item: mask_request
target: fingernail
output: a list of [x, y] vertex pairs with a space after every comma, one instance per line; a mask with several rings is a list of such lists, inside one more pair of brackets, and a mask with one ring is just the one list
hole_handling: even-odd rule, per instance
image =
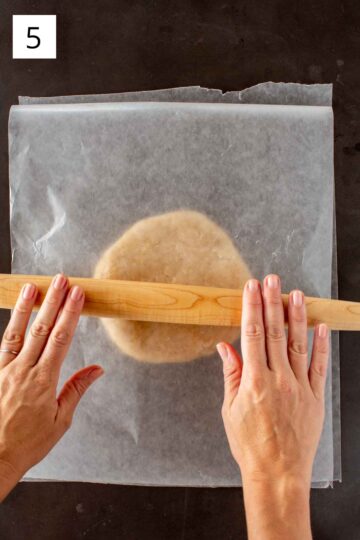
[[328, 330], [326, 325], [324, 324], [320, 324], [318, 328], [318, 334], [320, 338], [326, 338], [328, 333]]
[[34, 297], [36, 290], [36, 289], [35, 285], [31, 284], [27, 284], [23, 287], [22, 291], [22, 295], [23, 299], [28, 300], [32, 299]]
[[294, 306], [298, 307], [302, 306], [303, 302], [303, 293], [300, 291], [294, 291], [292, 297]]
[[270, 275], [267, 279], [267, 283], [269, 287], [269, 288], [274, 289], [278, 287], [279, 285], [279, 279], [278, 277], [274, 275]]
[[82, 289], [78, 286], [74, 286], [71, 290], [70, 296], [72, 300], [77, 301], [78, 301], [82, 298], [84, 294]]
[[55, 278], [53, 283], [53, 287], [57, 290], [60, 290], [64, 288], [67, 282], [67, 281], [66, 277], [62, 274], [58, 274]]
[[251, 279], [248, 283], [248, 287], [249, 291], [254, 292], [256, 292], [258, 289], [258, 284], [257, 280], [253, 279]]
[[225, 361], [228, 359], [228, 354], [227, 347], [222, 343], [218, 343], [216, 346], [218, 352], [222, 360]]

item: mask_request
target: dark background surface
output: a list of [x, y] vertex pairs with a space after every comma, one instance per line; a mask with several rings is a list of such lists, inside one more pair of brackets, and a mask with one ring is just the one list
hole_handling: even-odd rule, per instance
[[[250, 0], [241, 2], [201, 1], [62, 0], [22, 1], [1, 0], [0, 9], [0, 216], [0, 272], [10, 272], [10, 248], [9, 244], [7, 123], [9, 107], [17, 101], [17, 95], [53, 95], [131, 91], [200, 84], [204, 86], [229, 90], [241, 89], [267, 80], [309, 83], [330, 82], [334, 83], [335, 152], [339, 285], [339, 298], [360, 300], [360, 150], [359, 95], [360, 5], [355, 1]], [[0, 538], [6, 540], [80, 539], [173, 540], [224, 540], [247, 538], [241, 489], [203, 489], [135, 487], [52, 482], [20, 484], [0, 507]], [[344, 333], [340, 336], [341, 354], [342, 430], [343, 482], [328, 490], [313, 490], [311, 499], [314, 539], [360, 539], [360, 427], [359, 416], [360, 394], [360, 334]], [[12, 60], [11, 31], [13, 14], [58, 14], [58, 60]], [[9, 313], [0, 313], [0, 331], [4, 328]]]

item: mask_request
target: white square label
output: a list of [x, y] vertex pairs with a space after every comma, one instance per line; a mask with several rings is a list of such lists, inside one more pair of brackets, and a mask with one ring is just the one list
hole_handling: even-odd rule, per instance
[[13, 15], [13, 59], [56, 59], [56, 15]]

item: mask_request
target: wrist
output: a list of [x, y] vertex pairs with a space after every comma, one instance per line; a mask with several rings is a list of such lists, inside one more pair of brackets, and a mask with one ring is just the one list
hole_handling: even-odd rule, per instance
[[8, 460], [0, 453], [0, 502], [2, 502], [8, 494], [13, 488], [21, 478], [22, 475], [18, 472]]
[[306, 540], [311, 538], [309, 499], [310, 493], [310, 481], [298, 475], [283, 474], [276, 477], [262, 474], [243, 477], [244, 500], [246, 509], [247, 521], [249, 532], [249, 539], [258, 538], [270, 539], [277, 538], [288, 538]]
[[272, 492], [275, 497], [280, 500], [288, 496], [296, 493], [298, 497], [309, 499], [311, 480], [311, 476], [303, 473], [283, 473], [277, 474], [269, 473], [255, 472], [250, 474], [242, 474], [242, 481], [244, 490]]

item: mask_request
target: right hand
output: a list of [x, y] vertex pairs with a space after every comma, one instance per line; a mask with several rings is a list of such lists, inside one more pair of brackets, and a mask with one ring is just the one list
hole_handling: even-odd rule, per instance
[[232, 453], [240, 468], [244, 482], [248, 478], [269, 479], [287, 476], [304, 479], [310, 485], [312, 467], [324, 420], [324, 395], [329, 349], [329, 337], [326, 325], [322, 324], [315, 329], [314, 341], [311, 362], [308, 370], [307, 333], [307, 319], [303, 292], [294, 290], [290, 295], [288, 315], [289, 329], [288, 342], [286, 339], [280, 281], [277, 275], [269, 275], [264, 281], [264, 291], [262, 295], [260, 283], [253, 279], [244, 287], [241, 338], [243, 360], [230, 345], [222, 343], [218, 348], [223, 361], [225, 392], [222, 413], [226, 432]]
[[310, 540], [311, 536], [309, 498], [312, 467], [324, 420], [324, 395], [329, 349], [329, 339], [327, 327], [323, 324], [316, 326], [311, 362], [308, 370], [306, 310], [302, 291], [294, 291], [290, 294], [288, 313], [289, 330], [287, 342], [284, 324], [284, 313], [279, 276], [271, 275], [264, 280], [264, 293], [256, 280], [250, 280], [244, 288], [242, 322], [242, 344], [243, 361], [230, 344], [222, 343], [217, 347], [223, 360], [225, 391], [222, 413], [226, 432], [232, 453], [241, 470], [249, 540]]

